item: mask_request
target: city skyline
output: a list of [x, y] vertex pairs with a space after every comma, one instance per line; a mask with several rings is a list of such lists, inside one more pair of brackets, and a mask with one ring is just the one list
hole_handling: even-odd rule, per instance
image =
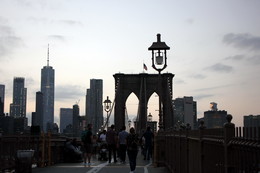
[[[195, 2], [187, 0], [182, 2], [167, 0], [163, 2], [155, 1], [135, 1], [123, 2], [115, 0], [107, 2], [76, 1], [62, 0], [53, 1], [29, 0], [2, 0], [0, 4], [0, 84], [5, 85], [5, 112], [9, 113], [9, 106], [12, 101], [12, 78], [17, 77], [24, 77], [27, 90], [27, 118], [35, 109], [35, 100], [36, 92], [40, 91], [41, 67], [46, 64], [47, 54], [47, 45], [50, 44], [50, 65], [55, 68], [55, 122], [59, 122], [59, 108], [71, 108], [79, 99], [80, 114], [84, 116], [85, 104], [85, 90], [90, 87], [89, 80], [94, 78], [103, 80], [103, 100], [108, 96], [112, 102], [114, 98], [114, 83], [113, 74], [117, 73], [136, 74], [143, 72], [143, 63], [147, 66], [148, 70], [144, 72], [153, 74], [157, 72], [151, 68], [151, 53], [147, 49], [156, 39], [156, 34], [161, 33], [162, 40], [171, 48], [168, 52], [168, 67], [163, 71], [175, 74], [173, 85], [174, 90], [173, 99], [185, 96], [192, 96], [197, 103], [198, 118], [202, 117], [204, 112], [210, 109], [210, 102], [217, 102], [219, 110], [224, 110], [233, 115], [233, 122], [237, 125], [242, 125], [244, 115], [260, 115], [259, 107], [260, 97], [259, 89], [260, 85], [259, 77], [260, 55], [260, 23], [257, 18], [260, 14], [260, 2], [256, 0], [249, 1], [239, 0], [223, 1], [212, 1], [200, 0]], [[137, 105], [135, 96], [131, 96], [128, 107], [128, 115], [135, 115]], [[157, 106], [152, 103], [150, 111], [155, 119]], [[152, 101], [156, 102], [158, 98], [154, 97]]]

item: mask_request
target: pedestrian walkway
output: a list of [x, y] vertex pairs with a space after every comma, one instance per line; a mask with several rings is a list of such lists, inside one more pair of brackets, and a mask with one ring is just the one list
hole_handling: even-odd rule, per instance
[[[117, 163], [113, 163], [113, 159], [111, 164], [106, 161], [98, 161], [97, 157], [93, 156], [92, 161], [93, 161], [90, 166], [86, 166], [82, 163], [63, 163], [43, 168], [34, 168], [32, 169], [32, 173], [128, 173], [130, 172], [130, 168], [129, 164], [128, 159], [127, 159], [125, 164]], [[169, 171], [164, 167], [157, 167], [157, 168], [152, 165], [152, 160], [148, 161], [147, 160], [143, 160], [143, 156], [140, 155], [140, 150], [137, 159], [137, 166], [135, 172], [136, 173], [169, 173]]]

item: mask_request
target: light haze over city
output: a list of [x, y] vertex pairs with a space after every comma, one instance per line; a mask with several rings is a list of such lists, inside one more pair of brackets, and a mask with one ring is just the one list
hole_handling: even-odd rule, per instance
[[[216, 1], [202, 0], [195, 1], [189, 0], [179, 1], [171, 0], [155, 1], [157, 0], [129, 1], [111, 0], [107, 1], [71, 0], [0, 0], [0, 84], [5, 84], [5, 112], [9, 114], [9, 107], [12, 102], [13, 77], [24, 77], [27, 90], [27, 117], [31, 117], [31, 112], [35, 112], [35, 104], [36, 92], [40, 90], [41, 70], [47, 63], [47, 55], [48, 43], [50, 47], [50, 64], [55, 70], [55, 122], [59, 124], [59, 108], [71, 108], [74, 103], [79, 102], [80, 110], [80, 115], [85, 115], [85, 100], [86, 90], [89, 86], [90, 79], [103, 79], [103, 98], [109, 97], [113, 102], [114, 96], [114, 81], [113, 74], [117, 73], [136, 74], [144, 72], [154, 74], [158, 72], [151, 68], [151, 53], [148, 49], [156, 39], [156, 34], [161, 33], [161, 39], [171, 48], [168, 52], [167, 67], [162, 73], [168, 72], [175, 74], [173, 85], [174, 91], [173, 99], [178, 97], [191, 96], [197, 102], [198, 118], [203, 117], [203, 112], [209, 110], [210, 102], [217, 102], [219, 110], [224, 110], [233, 115], [233, 122], [238, 126], [243, 126], [243, 115], [260, 115], [259, 105], [260, 101], [260, 82], [259, 78], [260, 68], [260, 0], [220, 0]], [[137, 98], [131, 95], [127, 103], [128, 115], [133, 116], [137, 114]], [[148, 110], [157, 120], [158, 97], [152, 96]], [[148, 68], [147, 72], [143, 68], [143, 62]]]

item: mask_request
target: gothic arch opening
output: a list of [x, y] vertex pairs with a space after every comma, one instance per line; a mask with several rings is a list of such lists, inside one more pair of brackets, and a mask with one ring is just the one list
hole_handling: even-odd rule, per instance
[[[147, 112], [148, 115], [146, 116], [150, 115], [148, 114], [152, 115], [152, 121], [157, 121], [157, 124], [159, 121], [159, 110], [158, 112], [159, 106], [159, 98], [157, 93], [155, 91], [150, 97], [148, 101], [147, 108], [148, 109]], [[157, 125], [158, 127], [158, 123]]]
[[[133, 92], [127, 97], [126, 102], [126, 106], [125, 121], [126, 121], [125, 123], [129, 126], [126, 128], [130, 129], [129, 128], [134, 126], [134, 123], [136, 120], [138, 112], [138, 103], [139, 101], [136, 95]], [[128, 121], [130, 120], [131, 122]]]

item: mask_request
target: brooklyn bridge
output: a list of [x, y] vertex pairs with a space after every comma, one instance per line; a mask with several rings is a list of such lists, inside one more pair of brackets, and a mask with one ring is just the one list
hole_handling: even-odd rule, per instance
[[[137, 160], [137, 166], [136, 173], [156, 173], [164, 172], [179, 173], [235, 173], [260, 172], [260, 128], [250, 128], [236, 127], [232, 122], [232, 115], [227, 115], [226, 121], [221, 128], [206, 128], [202, 120], [196, 129], [191, 128], [187, 125], [177, 129], [174, 114], [172, 103], [172, 80], [175, 74], [169, 73], [161, 73], [167, 66], [167, 58], [166, 51], [170, 49], [160, 38], [160, 34], [158, 34], [157, 39], [148, 50], [152, 51], [152, 67], [158, 71], [158, 74], [149, 74], [145, 73], [135, 74], [128, 74], [118, 73], [113, 75], [115, 80], [115, 99], [112, 106], [112, 109], [108, 111], [108, 118], [104, 128], [105, 128], [112, 111], [114, 111], [114, 122], [116, 131], [119, 131], [122, 126], [126, 124], [126, 100], [131, 93], [135, 94], [139, 100], [138, 105], [138, 114], [134, 126], [138, 134], [142, 134], [148, 125], [147, 118], [147, 104], [152, 94], [155, 93], [159, 96], [159, 120], [158, 125], [159, 129], [155, 132], [153, 142], [152, 157], [149, 161], [143, 159], [140, 145], [139, 154]], [[66, 143], [70, 138], [58, 134], [48, 133], [41, 133], [37, 134], [9, 135], [4, 135], [0, 137], [0, 172], [29, 172], [40, 173], [51, 172], [56, 173], [65, 171], [82, 173], [129, 172], [129, 164], [127, 159], [125, 164], [113, 163], [109, 163], [105, 160], [100, 160], [98, 155], [93, 155], [91, 165], [83, 165], [81, 160], [73, 163], [68, 160], [68, 156], [66, 152]], [[78, 137], [75, 141], [80, 145], [81, 139]], [[97, 153], [101, 149], [97, 148]]]
[[[231, 120], [232, 116], [228, 116], [227, 121], [222, 128], [214, 129], [207, 129], [201, 124], [199, 130], [192, 130], [186, 129], [180, 130], [170, 129], [159, 132], [155, 134], [152, 159], [149, 161], [144, 161], [140, 151], [137, 159], [137, 167], [136, 172], [150, 172], [195, 173], [201, 173], [205, 172], [217, 173], [221, 172], [230, 173], [259, 172], [260, 145], [259, 142], [259, 129], [253, 128], [241, 128], [235, 127]], [[64, 151], [65, 143], [68, 138], [49, 133], [47, 134], [36, 135], [2, 136], [0, 139], [0, 164], [1, 172], [14, 172], [15, 169], [22, 172], [33, 172], [37, 173], [52, 172], [62, 172], [66, 171], [73, 172], [98, 172], [102, 173], [107, 172], [129, 172], [129, 167], [128, 161], [124, 164], [110, 164], [106, 161], [99, 161], [96, 155], [92, 157], [93, 165], [85, 167], [82, 162], [74, 163], [65, 162], [66, 153]], [[24, 152], [25, 156], [20, 158], [17, 155], [19, 151]], [[33, 151], [32, 155], [27, 154]]]

